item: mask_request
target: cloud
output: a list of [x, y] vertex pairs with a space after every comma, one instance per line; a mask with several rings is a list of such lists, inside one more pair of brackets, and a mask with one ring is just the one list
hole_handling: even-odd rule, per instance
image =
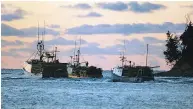
[[[20, 30], [23, 31], [24, 35], [27, 36], [35, 36], [39, 33], [37, 33], [38, 28], [36, 27], [32, 27], [28, 28], [24, 28]], [[59, 35], [59, 32], [51, 29], [45, 28], [45, 29], [45, 34], [50, 35]], [[44, 28], [39, 28], [40, 34], [39, 32], [40, 36], [43, 32], [44, 30]]]
[[31, 54], [36, 51], [37, 51], [35, 47], [37, 47], [35, 46], [33, 47], [29, 47], [17, 49], [15, 48], [10, 49], [9, 52], [17, 53], [24, 52], [31, 53]]
[[[16, 36], [27, 37], [25, 36], [33, 37], [37, 35], [38, 33], [37, 32], [38, 28], [36, 27], [25, 28], [21, 29], [17, 29], [2, 23], [1, 26], [1, 36]], [[45, 28], [45, 34], [48, 35], [46, 34], [53, 35], [59, 35], [59, 32], [51, 29]], [[40, 36], [41, 34], [44, 30], [44, 28], [39, 28], [40, 34], [39, 32]]]
[[76, 27], [71, 28], [67, 29], [67, 34], [86, 34], [84, 35], [93, 34], [123, 34], [144, 33], [164, 33], [168, 31], [169, 30], [173, 32], [181, 32], [183, 31], [185, 27], [183, 26], [186, 24], [181, 23], [175, 24], [170, 22], [166, 22], [162, 24], [153, 24], [149, 23], [143, 24], [144, 23], [132, 24], [116, 24], [112, 25], [108, 24], [88, 25], [87, 24]]
[[154, 10], [165, 9], [166, 7], [166, 6], [159, 4], [155, 4], [147, 2], [145, 2], [141, 4], [140, 4], [137, 2], [123, 3], [125, 2], [116, 2], [114, 3], [99, 3], [97, 4], [99, 8], [110, 10], [115, 11], [125, 11], [129, 10], [133, 12], [140, 13], [148, 13], [153, 11]]
[[[1, 7], [2, 5], [1, 10], [2, 8], [1, 20], [4, 21], [10, 21], [22, 19], [24, 18], [24, 16], [28, 14], [27, 12], [19, 8], [14, 7], [11, 5], [6, 5], [2, 4]], [[11, 9], [12, 7], [14, 11], [11, 11], [9, 10], [13, 10]]]
[[[45, 40], [45, 45], [74, 45], [75, 43], [76, 42], [72, 40], [68, 40], [61, 37], [59, 37], [57, 38], [52, 40], [46, 41]], [[84, 40], [81, 40], [81, 44], [83, 44], [88, 43]]]
[[1, 41], [1, 45], [2, 47], [9, 46], [13, 46], [24, 45], [24, 43], [23, 42], [19, 40], [15, 40], [14, 42], [10, 42], [2, 39]]
[[5, 8], [5, 5], [3, 4], [1, 4], [1, 8]]
[[155, 44], [161, 43], [165, 43], [165, 41], [164, 40], [160, 40], [153, 37], [151, 37], [145, 36], [147, 37], [143, 37], [143, 39], [146, 43]]
[[[57, 37], [57, 38], [51, 40], [45, 41], [44, 40], [45, 50], [51, 50], [53, 46], [58, 46], [59, 49], [62, 49], [63, 47], [68, 49], [69, 46], [73, 46], [74, 48], [75, 41], [73, 40], [69, 40], [61, 37]], [[37, 41], [33, 41], [32, 43], [28, 43], [25, 47], [26, 48], [18, 48], [20, 49], [16, 48], [13, 48], [8, 51], [19, 52], [23, 52], [34, 53], [32, 52], [36, 51], [36, 49]], [[67, 56], [71, 55], [71, 52], [66, 52], [64, 49], [64, 51], [62, 50], [60, 54], [62, 53], [62, 55], [69, 55]], [[81, 39], [81, 45], [86, 44], [88, 44], [88, 42], [84, 40]], [[79, 46], [79, 39], [77, 42], [77, 46]]]
[[[104, 48], [100, 48], [98, 43], [89, 43], [88, 45], [80, 48], [81, 55], [106, 55], [104, 54], [111, 55], [117, 55], [117, 53], [120, 54], [117, 52], [117, 48], [119, 47], [112, 46]], [[74, 51], [74, 49], [71, 49], [69, 50], [61, 53], [63, 54], [72, 55]]]
[[166, 41], [164, 40], [160, 40], [156, 38], [147, 36], [143, 38], [144, 43], [144, 47], [147, 43], [149, 46], [149, 54], [157, 55], [158, 56], [162, 58], [164, 58], [163, 51], [167, 48], [165, 47]]
[[166, 8], [166, 6], [159, 4], [155, 4], [147, 2], [145, 2], [141, 4], [140, 4], [137, 2], [131, 2], [127, 5], [129, 5], [129, 10], [137, 13], [144, 13], [151, 12], [155, 10], [164, 9]]
[[85, 15], [78, 15], [78, 17], [101, 17], [102, 15], [98, 13], [94, 12], [91, 12]]
[[81, 4], [71, 5], [65, 6], [61, 6], [59, 7], [66, 8], [70, 8], [83, 9], [91, 9], [91, 6], [89, 4], [83, 3], [79, 3]]
[[116, 2], [114, 3], [100, 3], [96, 4], [98, 5], [98, 7], [109, 10], [118, 11], [124, 11], [128, 9], [128, 5], [122, 2]]
[[23, 31], [21, 31], [17, 29], [2, 23], [1, 24], [1, 36], [15, 36], [24, 35]]
[[92, 55], [105, 54], [112, 55], [116, 55], [119, 48], [119, 45], [111, 46], [105, 48], [101, 48], [100, 49], [99, 44], [95, 43], [89, 43], [88, 46], [84, 47], [81, 47], [81, 53], [84, 54]]
[[189, 5], [183, 5], [179, 7], [186, 8], [193, 8], [193, 4]]
[[[18, 53], [25, 51], [29, 51], [27, 52], [31, 51], [31, 48], [25, 47], [27, 48], [12, 48], [7, 51], [4, 51], [4, 48], [14, 47], [15, 45], [15, 47], [20, 46], [24, 46], [25, 44], [25, 46], [30, 43], [23, 42], [19, 40], [11, 41], [7, 41], [2, 39], [1, 42], [2, 46], [1, 44], [2, 48], [2, 52], [1, 50], [2, 56], [9, 56], [18, 57], [22, 56]], [[26, 50], [23, 50], [24, 49]]]
[[13, 52], [8, 51], [10, 52], [5, 51], [1, 51], [1, 55], [4, 56], [10, 56], [15, 57], [19, 57], [20, 55], [15, 52], [11, 51]]
[[60, 25], [54, 24], [52, 24], [47, 27], [51, 28], [60, 28]]
[[[123, 51], [124, 48], [123, 43], [122, 44], [117, 44], [110, 46], [105, 47], [103, 48], [99, 47], [99, 44], [97, 43], [88, 43], [88, 45], [83, 47], [81, 47], [81, 54], [92, 55], [120, 55], [120, 52]], [[126, 55], [145, 55], [146, 53], [146, 44], [148, 44], [150, 37], [146, 37], [145, 40], [131, 39], [133, 40], [126, 40], [126, 45], [125, 43], [126, 49]], [[165, 48], [164, 43], [164, 41], [156, 39], [157, 38], [150, 38], [153, 39], [149, 45], [149, 54], [158, 56], [163, 58], [163, 52]], [[156, 45], [154, 44], [158, 42], [161, 42], [161, 45]], [[72, 50], [68, 51], [69, 52], [73, 52], [73, 48]], [[123, 42], [123, 40], [121, 40], [122, 42]]]
[[103, 60], [108, 59], [106, 57], [102, 56], [97, 56], [101, 59], [105, 59]]

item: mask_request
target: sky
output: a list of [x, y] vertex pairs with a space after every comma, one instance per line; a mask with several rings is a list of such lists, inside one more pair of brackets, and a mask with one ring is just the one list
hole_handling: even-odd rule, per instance
[[135, 62], [135, 65], [145, 65], [146, 49], [146, 45], [149, 44], [148, 66], [160, 66], [159, 70], [169, 70], [171, 67], [167, 65], [163, 53], [166, 48], [165, 46], [166, 34], [168, 30], [172, 33], [179, 36], [185, 29], [186, 23], [185, 15], [189, 15], [191, 20], [193, 13], [193, 2], [176, 1], [164, 1], [160, 2], [156, 1], [147, 2], [131, 1], [116, 1], [112, 2], [108, 1], [100, 1], [93, 0], [89, 1], [56, 1], [38, 1], [30, 2], [24, 1], [18, 2], [5, 1], [1, 2], [1, 68], [22, 68], [23, 62], [29, 59], [29, 58], [36, 50], [38, 21], [41, 35], [44, 27], [44, 20], [45, 22], [45, 35], [44, 37], [46, 50], [49, 51], [53, 49], [53, 47], [57, 46], [59, 51], [58, 56], [60, 62], [70, 62], [70, 56], [73, 55], [74, 43], [75, 39], [79, 39], [81, 36], [81, 61], [88, 61], [90, 65], [100, 67], [105, 70], [109, 70], [117, 65], [121, 65], [120, 58], [120, 52], [124, 49], [123, 43], [125, 39], [126, 51], [125, 53], [128, 61]]

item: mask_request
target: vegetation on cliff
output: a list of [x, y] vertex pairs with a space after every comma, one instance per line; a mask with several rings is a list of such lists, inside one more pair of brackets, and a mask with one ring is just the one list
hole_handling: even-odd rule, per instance
[[169, 31], [165, 34], [167, 34], [166, 46], [167, 48], [165, 52], [164, 50], [164, 53], [167, 64], [172, 65], [173, 65], [180, 59], [181, 55], [181, 50], [179, 49], [180, 47], [180, 43], [179, 38], [175, 35], [171, 34]]
[[166, 47], [167, 48], [166, 51], [164, 51], [165, 58], [167, 63], [172, 66], [172, 69], [170, 71], [166, 72], [160, 74], [160, 76], [193, 76], [193, 25], [191, 21], [188, 22], [184, 32], [179, 37], [172, 35], [168, 30], [167, 34]]

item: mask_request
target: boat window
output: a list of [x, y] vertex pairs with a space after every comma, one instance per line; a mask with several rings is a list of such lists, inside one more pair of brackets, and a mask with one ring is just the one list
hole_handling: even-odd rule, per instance
[[34, 64], [38, 63], [38, 60], [37, 60], [33, 59], [35, 60], [30, 61]]

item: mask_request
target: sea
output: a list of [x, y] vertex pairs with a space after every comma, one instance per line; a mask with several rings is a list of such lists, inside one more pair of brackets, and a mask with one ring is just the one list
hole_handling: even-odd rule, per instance
[[44, 79], [40, 77], [30, 76], [25, 75], [22, 70], [18, 69], [17, 70], [11, 69], [1, 69], [1, 108], [4, 109], [193, 109], [193, 78], [175, 77], [155, 77], [155, 81], [152, 81], [141, 83], [112, 82], [111, 78], [111, 74], [108, 70], [103, 72], [103, 78], [99, 79], [95, 78], [86, 78], [82, 79], [78, 78], [57, 78], [59, 79], [54, 78]]

